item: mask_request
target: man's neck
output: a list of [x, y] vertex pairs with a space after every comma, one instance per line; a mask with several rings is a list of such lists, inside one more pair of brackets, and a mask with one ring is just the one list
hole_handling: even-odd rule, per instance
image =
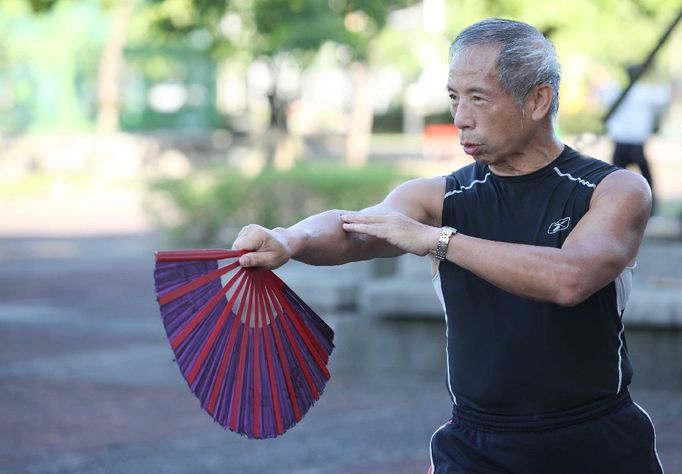
[[527, 146], [521, 151], [503, 162], [493, 165], [489, 165], [490, 170], [495, 174], [501, 176], [512, 176], [529, 174], [546, 166], [558, 157], [564, 149], [564, 145], [556, 136], [553, 131], [549, 134], [546, 134], [542, 137], [537, 137], [529, 142]]

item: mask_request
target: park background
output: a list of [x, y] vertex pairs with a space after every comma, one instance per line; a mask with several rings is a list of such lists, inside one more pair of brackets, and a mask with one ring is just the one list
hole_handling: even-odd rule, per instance
[[[445, 88], [450, 40], [469, 23], [494, 15], [533, 23], [555, 43], [563, 69], [558, 130], [563, 141], [608, 162], [613, 147], [600, 122], [608, 108], [599, 98], [604, 87], [628, 85], [624, 66], [644, 61], [682, 8], [676, 0], [512, 1], [435, 0], [386, 2], [353, 0], [82, 0], [1, 0], [0, 9], [0, 472], [184, 472], [401, 473], [424, 472], [429, 462], [428, 439], [449, 413], [444, 377], [443, 323], [425, 261], [405, 258], [319, 270], [291, 263], [281, 270], [287, 282], [335, 328], [337, 348], [332, 358], [332, 379], [324, 395], [299, 426], [275, 441], [249, 441], [222, 429], [200, 410], [174, 365], [157, 310], [152, 281], [153, 251], [160, 248], [228, 246], [242, 224], [289, 225], [301, 217], [330, 208], [357, 209], [375, 202], [406, 177], [443, 175], [466, 163], [449, 112]], [[682, 468], [682, 297], [682, 29], [679, 25], [665, 41], [641, 81], [669, 86], [672, 99], [647, 147], [659, 205], [647, 230], [626, 323], [636, 373], [632, 390], [657, 423], [660, 455], [668, 471]]]

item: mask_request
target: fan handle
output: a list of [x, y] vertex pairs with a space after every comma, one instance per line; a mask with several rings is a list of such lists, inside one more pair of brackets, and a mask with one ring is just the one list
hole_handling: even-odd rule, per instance
[[156, 262], [184, 262], [202, 260], [218, 260], [230, 258], [237, 258], [249, 252], [245, 250], [206, 249], [192, 249], [190, 250], [179, 250], [159, 251], [155, 252]]

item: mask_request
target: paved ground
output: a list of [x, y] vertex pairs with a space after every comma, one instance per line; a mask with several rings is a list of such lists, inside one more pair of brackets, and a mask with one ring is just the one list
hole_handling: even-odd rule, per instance
[[[152, 250], [160, 243], [151, 235], [68, 239], [0, 239], [0, 473], [251, 473], [350, 474], [366, 472], [400, 474], [423, 473], [428, 463], [427, 443], [433, 430], [448, 416], [449, 406], [442, 378], [395, 379], [378, 372], [369, 378], [335, 373], [324, 394], [302, 422], [278, 440], [253, 441], [225, 431], [200, 410], [176, 368], [159, 319], [152, 288]], [[682, 393], [635, 389], [635, 396], [650, 413], [657, 426], [659, 452], [668, 472], [682, 472]]]

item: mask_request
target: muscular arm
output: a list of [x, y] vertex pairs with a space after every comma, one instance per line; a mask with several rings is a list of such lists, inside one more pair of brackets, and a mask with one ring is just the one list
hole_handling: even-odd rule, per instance
[[[624, 170], [619, 170], [606, 177], [598, 186], [592, 197], [589, 210], [569, 235], [561, 249], [486, 240], [465, 235], [466, 229], [451, 238], [446, 258], [500, 288], [513, 294], [527, 298], [551, 302], [567, 306], [578, 304], [616, 278], [636, 256], [651, 209], [651, 194], [648, 186], [641, 176]], [[389, 240], [393, 239], [392, 227], [396, 218], [390, 215], [359, 215], [346, 217], [345, 230], [368, 234]], [[422, 239], [427, 253], [435, 250], [440, 228], [422, 229], [414, 238]], [[397, 241], [396, 245], [407, 246], [407, 243]]]
[[401, 241], [414, 242], [415, 238], [405, 234], [418, 232], [422, 229], [431, 229], [439, 225], [445, 184], [444, 177], [430, 179], [415, 179], [402, 184], [394, 190], [379, 204], [356, 212], [352, 211], [331, 210], [307, 218], [288, 228], [277, 228], [269, 230], [257, 225], [250, 225], [243, 228], [232, 247], [236, 249], [243, 249], [255, 251], [241, 257], [240, 262], [242, 266], [262, 266], [270, 268], [277, 268], [291, 258], [313, 265], [334, 265], [380, 257], [396, 256], [409, 251], [420, 252], [417, 248], [395, 246], [396, 241], [361, 233], [349, 232], [344, 228], [342, 216], [355, 215], [388, 215], [399, 216], [400, 222], [393, 231], [394, 235], [399, 236]]
[[621, 169], [606, 177], [598, 186], [594, 192], [589, 210], [570, 234], [561, 249], [490, 241], [459, 234], [452, 237], [446, 258], [510, 293], [533, 299], [548, 301], [567, 306], [578, 304], [615, 279], [636, 256], [651, 209], [651, 195], [649, 187], [640, 176]]
[[[465, 229], [451, 238], [446, 258], [502, 289], [516, 295], [568, 306], [578, 304], [615, 279], [636, 256], [651, 209], [651, 194], [648, 185], [639, 175], [621, 169], [606, 177], [598, 186], [593, 195], [589, 210], [569, 235], [561, 249], [492, 241], [464, 235]], [[440, 233], [444, 178], [435, 178], [430, 180], [415, 180], [401, 185], [380, 204], [356, 213], [329, 211], [309, 218], [289, 228], [270, 231], [257, 226], [246, 226], [233, 247], [258, 251], [242, 256], [242, 266], [260, 265], [275, 268], [290, 258], [317, 265], [332, 265], [377, 257], [397, 255], [408, 252], [423, 256], [434, 250]]]

